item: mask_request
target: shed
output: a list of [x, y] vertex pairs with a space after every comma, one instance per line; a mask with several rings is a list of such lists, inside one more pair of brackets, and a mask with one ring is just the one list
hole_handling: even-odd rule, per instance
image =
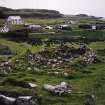
[[32, 31], [37, 31], [41, 29], [41, 25], [28, 25], [27, 28], [28, 29]]
[[63, 30], [71, 30], [73, 29], [69, 26], [71, 25], [65, 24], [61, 24], [60, 26], [59, 24], [57, 28]]

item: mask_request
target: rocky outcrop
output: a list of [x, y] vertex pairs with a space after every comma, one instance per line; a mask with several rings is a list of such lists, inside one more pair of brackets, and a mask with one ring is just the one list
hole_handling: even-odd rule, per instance
[[21, 96], [16, 98], [14, 97], [8, 97], [4, 95], [0, 95], [0, 105], [37, 105], [34, 103], [36, 103], [35, 99], [36, 101], [36, 98], [32, 96]]

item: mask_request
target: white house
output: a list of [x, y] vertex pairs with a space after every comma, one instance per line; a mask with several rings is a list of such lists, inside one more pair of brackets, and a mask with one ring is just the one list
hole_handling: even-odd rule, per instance
[[23, 23], [23, 21], [21, 17], [19, 16], [9, 16], [7, 19], [7, 24], [18, 25], [24, 24]]

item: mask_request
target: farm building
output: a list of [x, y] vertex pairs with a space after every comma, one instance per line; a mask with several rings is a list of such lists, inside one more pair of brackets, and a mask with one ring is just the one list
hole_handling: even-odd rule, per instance
[[76, 24], [77, 22], [78, 21], [69, 20], [71, 21], [66, 21], [65, 24]]
[[18, 25], [19, 25], [23, 24], [23, 19], [19, 16], [9, 16], [7, 19], [7, 24]]
[[52, 29], [54, 28], [51, 26], [46, 26], [45, 29], [53, 30]]
[[42, 27], [39, 25], [30, 25], [26, 28], [32, 29], [33, 28], [37, 29], [38, 27], [38, 29]]
[[36, 31], [41, 30], [42, 27], [39, 25], [29, 25], [28, 24], [27, 29], [31, 31]]
[[97, 23], [93, 25], [92, 24], [92, 29], [95, 30], [101, 30], [105, 29], [105, 23]]
[[79, 27], [80, 29], [89, 30], [93, 28], [92, 25], [88, 24], [83, 24], [79, 25]]
[[100, 30], [105, 29], [105, 22], [101, 22], [103, 23], [96, 23], [97, 30]]
[[79, 25], [80, 30], [81, 29], [88, 30], [101, 30], [105, 29], [105, 23], [96, 23], [94, 24], [83, 24]]
[[58, 24], [57, 29], [66, 30], [72, 30], [72, 29], [69, 25], [65, 24], [61, 24], [63, 25], [59, 25]]

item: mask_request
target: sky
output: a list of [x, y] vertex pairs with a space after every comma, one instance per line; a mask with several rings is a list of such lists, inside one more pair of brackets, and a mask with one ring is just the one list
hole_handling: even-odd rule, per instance
[[0, 0], [0, 6], [3, 6], [16, 9], [21, 8], [26, 8], [41, 9], [48, 9], [57, 10], [64, 14], [68, 14], [72, 15], [79, 14], [85, 14], [97, 16], [105, 17], [105, 0]]

